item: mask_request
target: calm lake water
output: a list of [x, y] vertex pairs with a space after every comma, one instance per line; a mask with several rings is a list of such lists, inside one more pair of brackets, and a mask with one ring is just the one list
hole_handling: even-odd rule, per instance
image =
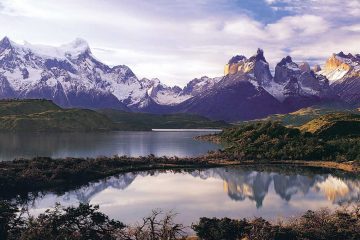
[[192, 138], [195, 136], [212, 133], [207, 131], [205, 132], [114, 132], [92, 133], [23, 133], [19, 134], [11, 133], [0, 133], [0, 161], [9, 160], [20, 157], [31, 158], [37, 156], [42, 156], [58, 158], [69, 157], [93, 157], [102, 156], [125, 155], [137, 157], [138, 156], [145, 156], [152, 154], [159, 156], [177, 156], [181, 157], [188, 156], [195, 156], [204, 154], [211, 150], [215, 150], [221, 147], [212, 143], [197, 141]]
[[124, 174], [101, 181], [94, 182], [75, 190], [58, 195], [51, 193], [39, 196], [29, 203], [31, 212], [35, 214], [42, 212], [47, 208], [52, 207], [57, 202], [67, 205], [71, 205], [83, 202], [100, 205], [100, 210], [114, 218], [129, 224], [134, 223], [150, 213], [152, 209], [162, 209], [166, 211], [171, 210], [178, 213], [176, 221], [189, 225], [203, 216], [212, 217], [223, 217], [238, 218], [260, 216], [272, 220], [281, 217], [297, 215], [309, 209], [318, 209], [322, 207], [334, 208], [351, 203], [359, 203], [360, 197], [360, 179], [341, 175], [341, 177], [330, 173], [296, 168], [287, 173], [280, 169], [275, 169], [260, 171], [251, 168], [230, 167], [202, 170], [195, 170], [178, 173], [167, 171], [152, 171]]

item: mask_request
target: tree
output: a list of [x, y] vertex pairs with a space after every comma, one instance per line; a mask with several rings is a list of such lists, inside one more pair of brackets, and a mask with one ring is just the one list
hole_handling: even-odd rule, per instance
[[65, 240], [85, 240], [90, 239], [95, 240], [99, 239], [108, 240], [116, 239], [116, 233], [126, 226], [122, 223], [115, 220], [111, 220], [108, 216], [98, 211], [100, 207], [87, 204], [81, 204], [77, 207], [72, 207], [64, 208], [57, 204], [53, 210], [48, 209], [45, 213], [41, 214], [36, 218], [29, 218], [28, 227], [21, 236], [21, 240], [43, 240], [48, 239]]

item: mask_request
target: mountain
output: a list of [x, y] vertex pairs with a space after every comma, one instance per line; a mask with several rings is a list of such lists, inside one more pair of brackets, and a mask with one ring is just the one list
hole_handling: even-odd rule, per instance
[[[359, 95], [358, 71], [359, 56], [339, 54], [325, 66], [323, 70], [318, 66], [314, 66], [313, 71], [307, 63], [295, 63], [289, 55], [276, 65], [274, 78], [272, 74], [263, 52], [260, 48], [256, 54], [248, 58], [242, 55], [233, 56], [225, 66], [225, 75], [217, 78], [202, 77], [193, 79], [183, 88], [176, 86], [171, 87], [161, 83], [159, 79], [138, 79], [131, 69], [125, 65], [109, 66], [96, 59], [86, 41], [78, 39], [70, 43], [57, 47], [43, 46], [26, 43], [22, 45], [15, 43], [5, 36], [0, 42], [0, 99], [16, 98], [21, 99], [35, 99], [42, 98], [50, 100], [64, 108], [114, 109], [118, 110], [161, 114], [186, 113], [201, 115], [214, 120], [236, 121], [262, 118], [272, 114], [293, 112], [301, 108], [330, 101], [334, 102], [339, 101], [337, 94], [344, 100], [353, 104], [360, 104]], [[333, 81], [330, 88], [328, 78]]]
[[331, 86], [335, 92], [339, 95], [341, 99], [355, 106], [360, 107], [360, 54], [353, 55], [349, 53], [347, 55], [341, 52], [333, 55], [326, 61], [325, 68], [317, 73], [320, 74], [328, 78], [331, 82]]
[[244, 120], [257, 118], [266, 116], [272, 113], [281, 112], [281, 103], [263, 88], [261, 84], [266, 84], [271, 80], [271, 76], [268, 64], [263, 55], [263, 51], [259, 49], [257, 54], [248, 59], [242, 55], [231, 59], [225, 69], [226, 76], [219, 80], [210, 88], [182, 103], [177, 106], [177, 110], [181, 112], [189, 112], [205, 116], [212, 119], [221, 120], [232, 122], [240, 119]]
[[22, 99], [37, 98], [44, 98], [50, 100], [63, 107], [102, 108], [112, 108], [120, 110], [140, 110], [153, 101], [154, 106], [158, 104], [172, 105], [185, 100], [191, 96], [185, 95], [179, 96], [181, 89], [177, 87], [168, 87], [157, 80], [138, 79], [128, 66], [122, 65], [111, 67], [98, 61], [93, 55], [86, 41], [78, 39], [68, 44], [57, 47], [34, 45], [27, 43], [20, 45], [13, 42], [6, 37], [0, 41], [0, 98], [18, 98]]
[[210, 78], [206, 76], [204, 76], [200, 78], [196, 78], [190, 81], [183, 89], [181, 93], [181, 95], [190, 96], [188, 95], [195, 96], [199, 95], [214, 87], [223, 77]]
[[206, 91], [196, 95], [177, 106], [177, 111], [196, 113], [214, 119], [222, 119], [230, 122], [240, 120], [247, 120], [261, 118], [276, 113], [285, 113], [294, 111], [301, 108], [329, 101], [337, 101], [338, 98], [329, 85], [329, 81], [324, 76], [315, 74], [310, 68], [309, 64], [305, 63], [298, 64], [292, 61], [291, 57], [286, 57], [276, 65], [274, 78], [272, 77], [268, 63], [265, 58], [262, 50], [258, 49], [257, 53], [253, 56], [249, 58], [241, 55], [233, 56], [225, 66], [224, 77], [215, 81]]
[[47, 132], [51, 131], [62, 132], [85, 131], [98, 131], [115, 130], [116, 126], [109, 118], [94, 111], [83, 109], [63, 109], [48, 100], [0, 100], [0, 131], [25, 132]]

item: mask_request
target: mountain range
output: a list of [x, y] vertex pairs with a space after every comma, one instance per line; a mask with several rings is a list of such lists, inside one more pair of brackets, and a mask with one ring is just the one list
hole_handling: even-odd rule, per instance
[[312, 105], [327, 102], [344, 102], [353, 106], [360, 106], [360, 55], [354, 55], [341, 53], [333, 55], [326, 63], [322, 70], [320, 66], [315, 66], [311, 69], [308, 63], [295, 63], [290, 56], [284, 58], [276, 65], [273, 77], [263, 51], [260, 49], [250, 58], [241, 55], [233, 56], [225, 66], [224, 76], [214, 78], [204, 77], [193, 79], [183, 89], [177, 86], [171, 87], [162, 83], [157, 79], [137, 78], [130, 68], [124, 65], [109, 66], [96, 59], [86, 41], [79, 39], [67, 44], [56, 47], [35, 45], [28, 43], [21, 45], [16, 43], [5, 37], [0, 42], [0, 99], [14, 98], [23, 99], [42, 98], [51, 100], [62, 107], [69, 108], [77, 107], [95, 109], [113, 109], [138, 112], [157, 113], [189, 113], [198, 114], [216, 120], [223, 120], [231, 122], [260, 118], [276, 113], [287, 113]]

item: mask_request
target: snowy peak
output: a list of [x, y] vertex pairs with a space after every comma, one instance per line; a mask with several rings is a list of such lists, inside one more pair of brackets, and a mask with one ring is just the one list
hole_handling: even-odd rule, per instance
[[333, 98], [334, 96], [331, 90], [329, 85], [329, 81], [325, 77], [320, 75], [316, 75], [314, 71], [310, 69], [310, 65], [306, 62], [299, 63], [295, 63], [289, 55], [280, 61], [276, 66], [275, 71], [274, 82], [280, 86], [284, 87], [283, 93], [284, 97], [306, 97], [313, 96], [323, 98]]
[[316, 73], [328, 78], [331, 83], [332, 88], [341, 98], [343, 100], [350, 104], [357, 106], [360, 106], [360, 54], [345, 54], [341, 52], [337, 54], [334, 54], [327, 60], [323, 70]]
[[190, 94], [182, 94], [182, 90], [179, 86], [170, 87], [160, 82], [160, 80], [156, 78], [150, 79], [142, 78], [144, 79], [140, 80], [141, 83], [144, 89], [147, 89], [147, 96], [151, 98], [154, 102], [160, 105], [175, 105], [184, 101], [192, 97]]
[[208, 76], [204, 76], [200, 78], [196, 78], [190, 81], [184, 88], [182, 92], [182, 95], [187, 95], [196, 96], [205, 93], [209, 91], [221, 80], [222, 80], [222, 77], [212, 78], [206, 77]]
[[341, 80], [347, 76], [347, 77], [352, 76], [360, 76], [360, 56], [359, 54], [353, 55], [351, 53], [347, 54], [341, 52], [337, 54], [333, 54], [326, 62], [324, 69], [318, 73], [327, 77], [331, 82], [335, 82]]
[[85, 40], [78, 38], [71, 42], [67, 44], [62, 45], [58, 47], [49, 46], [36, 44], [33, 44], [26, 42], [23, 44], [19, 44], [12, 41], [7, 37], [4, 37], [0, 42], [0, 53], [7, 49], [11, 49], [15, 51], [19, 55], [35, 55], [41, 57], [45, 59], [69, 59], [78, 57], [78, 56], [86, 53], [91, 54], [90, 48], [88, 44]]

